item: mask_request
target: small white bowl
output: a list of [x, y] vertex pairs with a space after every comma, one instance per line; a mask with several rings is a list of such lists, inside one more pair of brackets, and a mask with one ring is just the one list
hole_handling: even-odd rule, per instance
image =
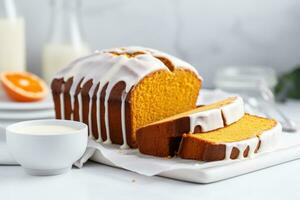
[[[35, 175], [56, 175], [64, 173], [70, 170], [73, 163], [79, 159], [84, 153], [86, 149], [88, 140], [88, 131], [87, 127], [84, 123], [66, 120], [35, 120], [31, 121], [20, 122], [9, 126], [6, 129], [7, 144], [12, 155], [15, 159], [25, 170], [28, 174]], [[42, 125], [50, 126], [54, 125], [67, 126], [75, 129], [68, 132], [56, 131], [49, 131], [46, 133], [41, 132], [40, 134], [34, 133], [21, 133], [20, 129], [30, 126], [44, 126]]]

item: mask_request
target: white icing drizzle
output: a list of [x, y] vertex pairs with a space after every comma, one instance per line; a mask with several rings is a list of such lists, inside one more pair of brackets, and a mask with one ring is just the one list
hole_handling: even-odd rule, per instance
[[201, 128], [201, 132], [205, 132], [223, 127], [224, 125], [223, 126], [222, 114], [220, 109], [210, 109], [212, 110], [208, 110], [201, 112], [194, 113], [190, 115], [189, 114], [190, 120], [190, 132], [193, 132], [196, 126], [200, 126]]
[[259, 135], [259, 138], [261, 142], [260, 147], [258, 151], [259, 152], [268, 152], [272, 151], [277, 144], [280, 139], [282, 131], [282, 127], [280, 123], [278, 122], [277, 121], [277, 125], [272, 129], [265, 131], [264, 134]]
[[196, 126], [200, 126], [201, 128], [201, 132], [206, 132], [218, 129], [224, 127], [224, 124], [229, 125], [237, 121], [243, 117], [244, 115], [244, 106], [243, 101], [241, 97], [236, 97], [233, 101], [226, 105], [221, 106], [221, 107], [203, 111], [195, 113], [189, 115], [190, 121], [190, 132], [193, 132]]
[[235, 100], [231, 103], [223, 106], [221, 108], [223, 116], [225, 120], [224, 124], [229, 125], [237, 121], [244, 116], [244, 103], [242, 98], [238, 96], [237, 96]]
[[[100, 95], [105, 85], [108, 83], [104, 100], [105, 120], [104, 118], [107, 139], [104, 143], [111, 143], [109, 124], [108, 101], [113, 87], [119, 82], [124, 81], [126, 85], [122, 95], [121, 108], [121, 118], [123, 143], [122, 148], [127, 148], [125, 115], [125, 101], [130, 89], [149, 73], [161, 70], [169, 71], [169, 68], [160, 60], [155, 57], [164, 57], [171, 61], [173, 66], [191, 70], [202, 80], [193, 66], [179, 59], [156, 50], [139, 47], [126, 47], [124, 48], [117, 48], [100, 51], [79, 59], [73, 62], [66, 68], [59, 72], [56, 76], [56, 78], [64, 78], [64, 80], [73, 77], [73, 83], [70, 89], [70, 94], [72, 99], [75, 94], [76, 89], [81, 79], [84, 78], [80, 86], [84, 85], [87, 81], [92, 80], [93, 84], [89, 91], [90, 102], [89, 105], [89, 123], [91, 123], [91, 102], [94, 91], [98, 83], [101, 83], [97, 93], [96, 108], [96, 118], [98, 133], [99, 136], [97, 141], [102, 142], [101, 132], [100, 109]], [[80, 93], [78, 94], [79, 106], [79, 111], [80, 121], [82, 121], [82, 101]], [[132, 57], [121, 54], [126, 54], [141, 53]], [[113, 55], [112, 52], [115, 52], [122, 55]], [[75, 102], [71, 100], [71, 104]], [[90, 126], [90, 132], [91, 130], [91, 124]], [[72, 109], [74, 110], [74, 105]]]
[[[97, 142], [103, 142], [101, 134], [101, 128], [100, 113], [100, 93], [101, 91], [97, 93], [96, 106], [96, 120], [97, 124], [98, 136]], [[99, 109], [98, 107], [99, 105]]]
[[61, 119], [65, 119], [65, 114], [64, 116], [65, 112], [64, 99], [64, 93], [61, 93], [60, 96], [60, 103], [61, 109], [60, 107], [61, 113]]
[[282, 132], [281, 124], [277, 122], [276, 126], [269, 130], [264, 131], [260, 136], [255, 137], [240, 141], [228, 143], [221, 143], [226, 146], [225, 155], [225, 159], [223, 160], [229, 160], [232, 152], [233, 148], [237, 148], [239, 150], [239, 154], [237, 159], [244, 159], [244, 152], [249, 146], [249, 149], [247, 157], [251, 158], [255, 156], [255, 151], [260, 140], [260, 146], [258, 150], [258, 152], [268, 152], [273, 150], [277, 143]]
[[244, 157], [244, 153], [245, 151], [249, 146], [248, 157], [252, 157], [254, 155], [255, 151], [256, 148], [259, 142], [259, 141], [258, 137], [254, 137], [246, 140], [235, 142], [230, 143], [226, 143], [225, 159], [232, 159], [230, 158], [233, 148], [237, 148], [239, 151], [239, 153], [237, 159], [243, 159]]
[[89, 133], [89, 137], [90, 139], [94, 139], [94, 137], [92, 133], [92, 112], [91, 114], [92, 108], [92, 99], [90, 99], [89, 104], [89, 108], [88, 123]]
[[223, 160], [227, 160], [232, 159], [230, 158], [233, 147], [233, 145], [226, 145], [225, 150], [225, 159]]
[[79, 93], [77, 98], [78, 98], [79, 109], [78, 107], [79, 121], [82, 122], [83, 122], [83, 115], [82, 110], [83, 112], [82, 105], [82, 97]]
[[70, 119], [73, 120], [74, 120], [74, 96], [72, 95], [70, 95], [70, 99], [71, 109], [71, 114]]
[[122, 97], [121, 112], [122, 133], [123, 141], [123, 146], [122, 144], [121, 149], [125, 149], [129, 148], [128, 143], [127, 145], [126, 131], [125, 116], [125, 102], [126, 96], [127, 96], [125, 92], [123, 92]]
[[104, 111], [105, 121], [106, 134], [107, 138], [105, 142], [104, 140], [104, 144], [111, 144], [111, 141], [109, 127], [109, 118], [108, 113], [109, 115], [108, 110], [108, 101], [110, 94], [110, 92], [108, 92], [105, 96], [104, 105], [105, 113]]

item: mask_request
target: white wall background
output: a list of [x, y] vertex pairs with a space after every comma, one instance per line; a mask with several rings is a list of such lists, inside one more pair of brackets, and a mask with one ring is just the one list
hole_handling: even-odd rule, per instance
[[[206, 87], [211, 87], [214, 72], [223, 66], [232, 65], [265, 65], [273, 67], [280, 73], [290, 69], [300, 62], [300, 0], [294, 0], [285, 1], [281, 0], [198, 0], [125, 0], [83, 0], [82, 23], [87, 41], [94, 50], [116, 46], [133, 45], [141, 45], [159, 49], [168, 52], [188, 61], [194, 65], [204, 77]], [[19, 7], [27, 21], [27, 61], [29, 69], [40, 74], [42, 44], [46, 41], [50, 21], [50, 9], [48, 0], [18, 0]]]

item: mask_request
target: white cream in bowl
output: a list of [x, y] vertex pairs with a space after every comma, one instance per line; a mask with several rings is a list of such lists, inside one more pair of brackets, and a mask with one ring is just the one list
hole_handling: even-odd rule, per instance
[[24, 168], [26, 172], [32, 175], [54, 175], [61, 174], [68, 171], [72, 166], [72, 164], [82, 156], [86, 149], [88, 140], [88, 128], [84, 123], [66, 120], [36, 120], [21, 122], [8, 126], [6, 129], [7, 144], [12, 155], [19, 164]]
[[29, 125], [31, 126], [19, 127], [14, 128], [14, 131], [20, 134], [30, 134], [45, 135], [50, 134], [54, 135], [63, 134], [69, 134], [80, 129], [76, 129], [78, 128], [62, 125]]

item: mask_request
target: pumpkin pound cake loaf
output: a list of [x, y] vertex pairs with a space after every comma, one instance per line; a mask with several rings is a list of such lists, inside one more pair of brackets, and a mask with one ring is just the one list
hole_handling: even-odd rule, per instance
[[181, 158], [205, 161], [213, 161], [231, 159], [240, 159], [253, 156], [255, 153], [262, 152], [267, 152], [273, 150], [276, 145], [281, 132], [281, 126], [276, 120], [245, 114], [243, 118], [229, 126], [213, 131], [202, 134], [184, 134], [180, 146], [178, 154]]
[[172, 156], [176, 154], [183, 134], [188, 133], [195, 133], [206, 132], [227, 126], [241, 119], [244, 115], [244, 106], [242, 98], [238, 97], [231, 97], [224, 100], [208, 105], [204, 106], [182, 113], [170, 117], [150, 124], [140, 128], [137, 132], [137, 138], [139, 151], [145, 154], [163, 157]]
[[199, 91], [201, 87], [202, 79], [193, 66], [179, 59], [156, 50], [139, 47], [127, 47], [123, 48], [117, 48], [100, 51], [88, 56], [76, 60], [67, 67], [58, 73], [52, 82], [51, 86], [56, 114], [56, 118], [80, 121], [88, 124], [90, 136], [99, 142], [119, 144], [124, 148], [131, 147], [136, 147], [136, 130], [142, 126], [157, 121], [175, 114], [187, 111], [195, 108]]

